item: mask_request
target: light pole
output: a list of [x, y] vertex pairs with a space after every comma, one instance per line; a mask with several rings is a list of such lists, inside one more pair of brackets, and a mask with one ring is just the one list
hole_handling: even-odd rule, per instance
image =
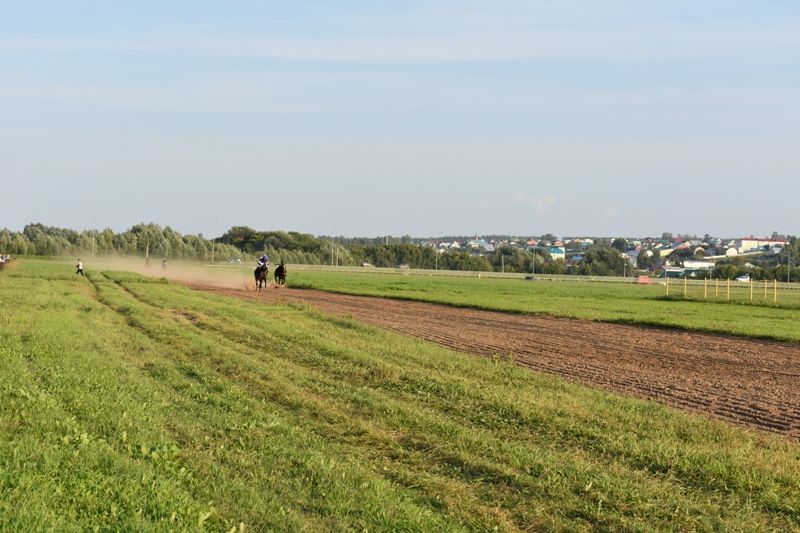
[[[212, 235], [211, 244], [211, 262], [213, 265], [214, 261], [215, 243], [215, 241]], [[216, 232], [216, 228], [219, 222], [220, 221], [216, 220], [214, 222], [214, 232]]]
[[97, 221], [98, 215], [94, 215], [93, 218], [92, 224], [93, 228], [92, 233], [93, 242], [92, 253], [92, 257], [96, 257], [96, 251], [97, 245], [96, 247], [97, 225]]
[[[333, 268], [334, 264], [334, 237], [332, 233], [330, 241], [331, 243], [331, 265]], [[334, 227], [333, 229], [333, 233], [335, 233], [338, 228], [339, 227]], [[337, 258], [337, 267], [338, 265], [338, 256]]]

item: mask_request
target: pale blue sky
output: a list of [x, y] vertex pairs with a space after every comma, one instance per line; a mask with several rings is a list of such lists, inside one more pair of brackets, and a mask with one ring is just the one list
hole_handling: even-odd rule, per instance
[[60, 226], [125, 228], [142, 220], [171, 225], [181, 231], [217, 235], [232, 225], [352, 235], [473, 233], [630, 235], [659, 234], [663, 231], [732, 235], [800, 232], [800, 148], [800, 2], [557, 0], [310, 2], [0, 1], [0, 225], [16, 229], [33, 220]]

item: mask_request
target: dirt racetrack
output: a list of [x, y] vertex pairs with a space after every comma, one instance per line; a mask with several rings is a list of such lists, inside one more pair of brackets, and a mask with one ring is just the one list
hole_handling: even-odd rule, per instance
[[621, 325], [456, 308], [442, 305], [337, 294], [311, 290], [273, 289], [257, 292], [194, 284], [189, 286], [223, 295], [268, 303], [280, 301], [307, 304], [329, 313], [351, 317], [359, 321], [432, 342], [459, 351], [489, 357], [512, 353], [518, 365], [586, 384], [657, 401], [671, 406], [712, 415], [729, 421], [783, 434], [795, 439], [800, 438], [800, 345], [656, 328]]

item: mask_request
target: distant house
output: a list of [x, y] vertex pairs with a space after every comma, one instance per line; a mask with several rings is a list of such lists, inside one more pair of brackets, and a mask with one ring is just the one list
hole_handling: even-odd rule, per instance
[[685, 270], [683, 267], [665, 266], [662, 269], [662, 274], [658, 277], [677, 278], [681, 278], [685, 276]]
[[574, 266], [578, 264], [583, 260], [583, 256], [579, 254], [577, 254], [569, 257], [567, 261], [567, 265]]
[[565, 260], [566, 256], [566, 251], [564, 247], [551, 246], [548, 250], [553, 260]]
[[750, 237], [736, 240], [735, 245], [738, 249], [738, 253], [743, 253], [763, 251], [768, 251], [771, 249], [776, 247], [781, 248], [786, 245], [786, 240], [774, 239], [761, 239]]
[[706, 261], [702, 261], [686, 260], [683, 264], [685, 269], [696, 272], [703, 271], [708, 271], [714, 268], [715, 264], [714, 262]]

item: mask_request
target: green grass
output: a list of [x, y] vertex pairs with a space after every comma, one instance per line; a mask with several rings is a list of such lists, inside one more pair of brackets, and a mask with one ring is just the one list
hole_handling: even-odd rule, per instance
[[[664, 286], [644, 286], [633, 284], [586, 282], [529, 281], [512, 279], [487, 279], [440, 277], [416, 275], [335, 273], [307, 271], [290, 272], [289, 285], [296, 288], [316, 289], [343, 293], [396, 298], [491, 310], [536, 314], [610, 322], [668, 327], [794, 342], [800, 341], [800, 302], [796, 302], [800, 291], [785, 291], [780, 295], [784, 306], [685, 300], [678, 296], [664, 298]], [[672, 289], [673, 295], [683, 289], [679, 284]], [[695, 294], [703, 289], [694, 287]]]
[[336, 531], [703, 530], [792, 530], [800, 527], [800, 446], [796, 443], [641, 401], [589, 389], [521, 369], [510, 363], [474, 358], [297, 306], [269, 306], [219, 297], [133, 274], [89, 271], [89, 279], [76, 279], [68, 268], [62, 273], [49, 264], [26, 261], [0, 274], [0, 530], [217, 530]]

